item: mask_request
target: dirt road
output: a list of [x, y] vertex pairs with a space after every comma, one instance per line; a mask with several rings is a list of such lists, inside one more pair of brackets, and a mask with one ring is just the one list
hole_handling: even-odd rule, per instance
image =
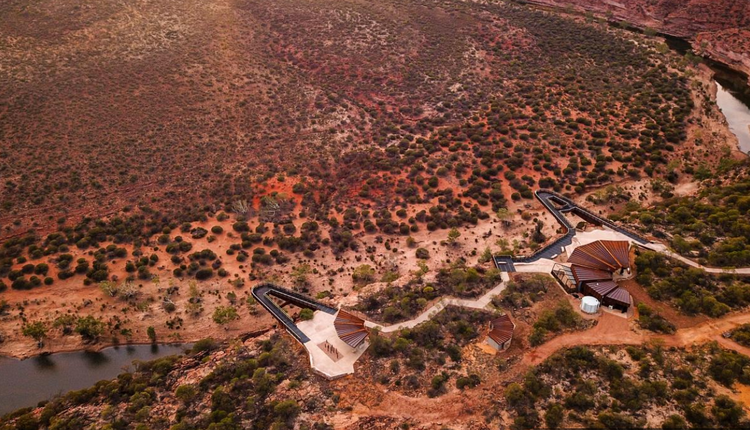
[[712, 341], [716, 341], [725, 348], [750, 356], [750, 349], [723, 337], [722, 334], [742, 324], [750, 323], [750, 313], [733, 314], [719, 319], [707, 321], [692, 327], [680, 329], [673, 335], [661, 335], [635, 329], [630, 327], [628, 320], [606, 313], [601, 316], [597, 325], [588, 330], [570, 333], [559, 336], [540, 346], [529, 350], [523, 356], [522, 363], [526, 365], [535, 365], [540, 363], [560, 349], [580, 345], [633, 345], [646, 343], [659, 338], [668, 346], [683, 347]]

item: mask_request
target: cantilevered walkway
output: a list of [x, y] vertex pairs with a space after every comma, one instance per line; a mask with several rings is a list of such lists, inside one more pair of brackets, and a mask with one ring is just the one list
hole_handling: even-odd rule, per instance
[[[354, 364], [368, 347], [367, 343], [353, 348], [340, 339], [334, 323], [337, 310], [306, 296], [271, 283], [260, 283], [252, 289], [252, 296], [280, 322], [289, 333], [307, 349], [312, 370], [316, 373], [329, 379], [335, 379], [354, 372]], [[413, 319], [389, 326], [383, 326], [365, 320], [364, 326], [378, 329], [385, 333], [390, 333], [405, 328], [412, 328], [430, 319], [447, 306], [455, 306], [476, 309], [488, 309], [493, 297], [500, 294], [506, 288], [509, 278], [507, 273], [501, 273], [502, 282], [479, 298], [471, 300], [448, 297], [442, 298]], [[312, 320], [295, 323], [271, 297], [305, 308], [316, 310]]]
[[335, 315], [337, 310], [315, 300], [311, 298], [271, 283], [263, 283], [254, 287], [252, 291], [252, 296], [270, 313], [276, 318], [293, 337], [303, 344], [310, 341], [309, 337], [302, 332], [293, 321], [270, 296], [273, 296], [286, 302], [291, 303], [302, 308], [321, 311], [331, 315]]
[[536, 197], [553, 216], [563, 229], [563, 235], [551, 243], [533, 253], [532, 255], [523, 257], [507, 256], [495, 256], [494, 261], [497, 268], [504, 271], [512, 272], [516, 271], [515, 263], [532, 263], [542, 259], [551, 259], [558, 255], [564, 247], [571, 245], [576, 232], [564, 214], [572, 213], [593, 224], [607, 227], [626, 236], [631, 240], [640, 245], [647, 245], [649, 241], [635, 233], [599, 216], [580, 206], [570, 199], [553, 191], [541, 189], [535, 192]]

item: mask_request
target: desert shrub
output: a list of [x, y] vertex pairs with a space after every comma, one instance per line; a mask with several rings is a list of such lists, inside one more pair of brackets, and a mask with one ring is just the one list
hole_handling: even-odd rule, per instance
[[372, 283], [375, 279], [375, 271], [369, 264], [363, 264], [355, 268], [352, 274], [352, 279], [356, 282], [362, 284]]
[[500, 306], [504, 304], [516, 308], [523, 308], [530, 307], [532, 304], [541, 299], [551, 286], [554, 281], [550, 276], [537, 274], [525, 275], [516, 277], [508, 283], [506, 288], [500, 296], [495, 301], [496, 306]]
[[730, 277], [722, 279], [718, 279], [702, 270], [679, 264], [656, 252], [646, 251], [638, 253], [635, 262], [638, 273], [636, 280], [645, 287], [650, 296], [658, 300], [666, 300], [671, 302], [686, 314], [703, 314], [713, 317], [723, 316], [733, 308], [746, 307], [750, 302], [750, 285], [743, 280]]
[[645, 329], [656, 332], [670, 334], [675, 332], [676, 328], [675, 326], [660, 315], [656, 313], [648, 306], [644, 303], [639, 303], [637, 306], [639, 314], [639, 318], [638, 321], [640, 326]]
[[529, 339], [532, 346], [537, 346], [546, 341], [549, 333], [559, 333], [566, 330], [579, 328], [585, 321], [573, 310], [569, 302], [565, 301], [560, 301], [555, 309], [544, 311], [533, 325], [533, 329]]
[[738, 327], [730, 332], [731, 339], [740, 344], [744, 346], [750, 346], [750, 324], [743, 324]]
[[82, 336], [85, 339], [91, 341], [98, 339], [104, 332], [105, 328], [105, 323], [98, 319], [90, 315], [84, 317], [78, 318], [75, 324], [75, 332]]
[[212, 316], [214, 322], [221, 325], [226, 324], [239, 318], [237, 311], [234, 307], [228, 306], [218, 306], [215, 310]]
[[205, 280], [211, 278], [213, 275], [213, 270], [210, 268], [203, 268], [198, 270], [195, 274], [195, 278], [198, 280]]

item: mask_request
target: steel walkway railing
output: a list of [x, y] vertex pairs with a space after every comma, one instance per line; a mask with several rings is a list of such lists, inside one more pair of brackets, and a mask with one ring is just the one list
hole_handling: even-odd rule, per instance
[[253, 288], [251, 293], [255, 300], [282, 324], [293, 337], [303, 344], [310, 340], [296, 325], [294, 322], [269, 296], [273, 296], [289, 302], [298, 306], [324, 312], [335, 315], [337, 310], [313, 299], [309, 297], [271, 283], [262, 283], [257, 285]]
[[[640, 244], [650, 243], [647, 239], [631, 231], [597, 215], [578, 205], [569, 198], [550, 190], [541, 189], [534, 192], [536, 197], [562, 227], [564, 231], [564, 235], [528, 256], [522, 257], [497, 256], [492, 259], [498, 269], [509, 268], [514, 269], [512, 263], [523, 263], [534, 262], [542, 258], [549, 258], [560, 253], [562, 247], [570, 245], [575, 234], [575, 230], [563, 213], [572, 212], [585, 220], [598, 225], [606, 226], [627, 236]], [[556, 207], [554, 202], [563, 207]]]

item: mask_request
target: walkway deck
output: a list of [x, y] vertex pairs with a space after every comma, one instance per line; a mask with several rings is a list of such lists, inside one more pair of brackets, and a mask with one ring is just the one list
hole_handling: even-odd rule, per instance
[[[305, 347], [310, 358], [311, 367], [314, 372], [329, 379], [334, 379], [354, 373], [354, 364], [369, 346], [367, 342], [354, 349], [338, 337], [334, 325], [335, 316], [338, 311], [308, 297], [269, 283], [263, 283], [253, 288], [252, 296], [285, 327], [287, 331]], [[507, 273], [501, 273], [502, 282], [479, 298], [471, 300], [447, 297], [441, 299], [412, 320], [384, 327], [369, 321], [365, 321], [365, 327], [380, 329], [384, 333], [395, 332], [403, 328], [412, 328], [428, 320], [449, 305], [477, 309], [487, 309], [493, 297], [500, 294], [506, 288], [509, 277]], [[295, 323], [269, 296], [275, 296], [300, 306], [315, 309], [312, 320]], [[333, 346], [339, 354], [335, 358], [320, 346], [326, 343]]]
[[413, 319], [399, 323], [387, 326], [383, 326], [369, 321], [365, 321], [365, 325], [370, 328], [377, 328], [383, 333], [392, 333], [407, 328], [413, 328], [433, 317], [447, 306], [455, 306], [481, 310], [486, 309], [491, 302], [492, 298], [502, 293], [507, 286], [507, 283], [510, 279], [508, 273], [501, 273], [502, 282], [479, 298], [475, 299], [463, 299], [452, 297], [446, 297], [442, 298], [430, 307], [425, 310], [419, 315]]
[[310, 340], [306, 334], [297, 327], [294, 322], [269, 296], [273, 296], [294, 304], [301, 307], [321, 311], [335, 316], [337, 310], [306, 296], [292, 291], [271, 283], [263, 283], [254, 287], [251, 293], [256, 300], [280, 322], [291, 335], [301, 343], [304, 344]]
[[494, 258], [495, 266], [502, 271], [520, 271], [519, 263], [535, 263], [541, 260], [550, 260], [563, 252], [565, 248], [571, 245], [576, 234], [575, 230], [564, 213], [572, 213], [594, 224], [608, 228], [625, 236], [630, 241], [642, 245], [650, 244], [648, 240], [633, 232], [595, 214], [580, 206], [570, 199], [553, 191], [543, 189], [535, 191], [535, 196], [540, 202], [554, 217], [563, 229], [564, 234], [553, 242], [538, 250], [529, 256], [523, 257], [498, 256]]

